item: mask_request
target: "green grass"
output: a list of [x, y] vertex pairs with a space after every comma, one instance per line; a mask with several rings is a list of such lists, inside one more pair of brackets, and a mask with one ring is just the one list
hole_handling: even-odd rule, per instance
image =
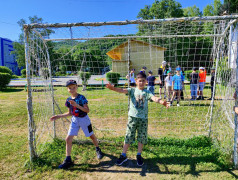
[[[198, 119], [200, 114], [204, 115], [208, 109], [210, 101], [199, 101], [195, 102], [183, 101], [180, 108], [174, 107], [168, 110], [155, 103], [149, 103], [150, 118], [149, 121], [149, 133], [150, 137], [148, 143], [145, 147], [142, 155], [145, 159], [145, 165], [141, 168], [137, 168], [135, 158], [137, 150], [137, 145], [133, 143], [128, 152], [128, 156], [130, 160], [125, 166], [121, 167], [114, 166], [115, 162], [122, 150], [123, 140], [127, 118], [127, 96], [121, 95], [106, 89], [92, 89], [82, 93], [88, 96], [89, 106], [91, 111], [89, 115], [92, 120], [95, 127], [95, 132], [101, 141], [100, 145], [106, 156], [100, 161], [96, 159], [94, 146], [90, 143], [83, 141], [85, 138], [76, 139], [73, 145], [72, 156], [76, 165], [69, 170], [58, 170], [57, 167], [63, 160], [65, 156], [65, 142], [59, 139], [44, 141], [46, 143], [37, 146], [38, 150], [42, 152], [30, 167], [29, 161], [28, 142], [28, 125], [26, 105], [26, 93], [23, 88], [9, 88], [0, 93], [0, 178], [3, 179], [108, 179], [139, 179], [145, 177], [152, 179], [192, 179], [196, 178], [201, 179], [234, 179], [238, 177], [238, 170], [232, 170], [231, 157], [231, 152], [225, 153], [219, 150], [212, 140], [202, 135], [205, 131], [204, 124], [205, 120]], [[56, 95], [59, 105], [63, 111], [67, 110], [64, 106], [65, 100], [68, 96], [66, 88], [57, 87], [54, 92]], [[34, 101], [42, 99], [42, 95], [47, 92], [34, 93]], [[36, 112], [45, 112], [41, 110], [48, 110], [43, 102], [43, 107], [37, 104]], [[57, 133], [60, 138], [64, 138], [65, 134], [61, 129], [57, 129]], [[102, 127], [110, 129], [115, 129], [115, 131], [105, 131], [100, 134]], [[219, 133], [226, 124], [218, 124]], [[46, 125], [43, 135], [48, 136]], [[204, 93], [207, 95], [211, 92], [207, 88]], [[219, 106], [220, 101], [215, 105]], [[65, 125], [67, 130], [68, 124]]]

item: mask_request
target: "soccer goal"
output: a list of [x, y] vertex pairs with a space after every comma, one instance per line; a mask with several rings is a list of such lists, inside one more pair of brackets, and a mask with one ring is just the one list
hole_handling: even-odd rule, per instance
[[[211, 137], [218, 148], [227, 153], [234, 155], [234, 162], [237, 166], [237, 125], [236, 116], [233, 112], [234, 101], [233, 94], [238, 86], [236, 82], [237, 70], [237, 44], [238, 40], [237, 15], [227, 16], [196, 17], [146, 20], [134, 20], [130, 21], [48, 24], [32, 24], [24, 25], [27, 75], [27, 85], [28, 97], [27, 102], [29, 123], [29, 143], [31, 158], [35, 157], [43, 151], [43, 144], [55, 138], [65, 138], [70, 122], [70, 118], [63, 118], [53, 122], [49, 120], [52, 115], [67, 112], [65, 102], [69, 95], [65, 86], [66, 81], [71, 79], [76, 80], [79, 86], [77, 91], [87, 97], [90, 110], [89, 116], [92, 122], [94, 131], [100, 140], [116, 137], [124, 136], [127, 122], [128, 104], [128, 96], [111, 91], [104, 87], [109, 81], [119, 87], [128, 88], [131, 82], [127, 77], [131, 69], [135, 69], [135, 74], [141, 71], [142, 67], [146, 67], [146, 75], [151, 70], [156, 78], [155, 85], [155, 95], [169, 101], [168, 91], [164, 92], [164, 87], [160, 88], [160, 83], [157, 70], [161, 67], [163, 61], [167, 61], [167, 67], [174, 76], [176, 67], [180, 66], [185, 79], [182, 99], [179, 106], [174, 105], [167, 109], [153, 102], [149, 102], [149, 116], [148, 134], [152, 138], [174, 137], [183, 139], [195, 136], [204, 135]], [[191, 100], [190, 83], [190, 76], [194, 66], [199, 73], [199, 67], [204, 67], [206, 72], [206, 80], [203, 92], [204, 100]], [[84, 136], [79, 133], [78, 140], [84, 140]], [[215, 68], [215, 74], [211, 73], [211, 68]], [[214, 84], [209, 83], [214, 76]], [[211, 95], [211, 85], [214, 89]]]

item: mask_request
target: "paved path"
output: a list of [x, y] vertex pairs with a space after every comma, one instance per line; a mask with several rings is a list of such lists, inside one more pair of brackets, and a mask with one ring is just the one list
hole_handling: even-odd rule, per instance
[[[70, 79], [76, 80], [78, 83], [78, 84], [82, 84], [82, 81], [77, 77], [79, 76], [70, 76], [66, 77], [59, 77], [53, 78], [53, 84], [59, 86], [65, 86], [67, 80], [68, 81]], [[94, 80], [101, 78], [106, 79], [105, 75], [92, 75], [88, 82], [88, 85], [101, 85], [102, 83], [102, 81], [100, 80]], [[25, 86], [27, 83], [26, 79], [25, 79], [19, 78], [21, 79], [15, 79], [10, 82], [8, 86]], [[45, 83], [42, 80], [38, 79], [37, 81], [37, 79], [32, 82], [32, 85], [42, 85]], [[127, 80], [119, 80], [119, 84], [123, 84], [127, 83]], [[210, 83], [210, 76], [207, 76], [206, 81], [208, 83]], [[108, 83], [107, 79], [106, 81], [105, 79], [103, 82], [104, 85]], [[185, 83], [189, 83], [189, 81], [185, 80]], [[157, 81], [154, 83], [158, 84], [159, 82]]]

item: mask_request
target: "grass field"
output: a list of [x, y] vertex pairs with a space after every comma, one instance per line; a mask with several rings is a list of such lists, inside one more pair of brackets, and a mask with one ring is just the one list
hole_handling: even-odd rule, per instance
[[[88, 90], [86, 94], [88, 98], [91, 111], [89, 115], [96, 129], [95, 132], [99, 136], [101, 141], [100, 145], [106, 155], [100, 162], [96, 159], [93, 145], [87, 141], [75, 141], [73, 147], [72, 156], [76, 165], [69, 170], [58, 170], [57, 165], [63, 161], [65, 154], [65, 142], [60, 139], [52, 140], [38, 147], [44, 150], [38, 159], [34, 162], [33, 166], [29, 166], [28, 137], [26, 99], [27, 93], [22, 88], [10, 88], [0, 93], [0, 179], [140, 179], [145, 177], [150, 179], [238, 179], [238, 170], [232, 170], [229, 153], [225, 154], [218, 150], [213, 144], [211, 140], [203, 135], [207, 132], [203, 125], [206, 123], [204, 118], [198, 118], [198, 111], [193, 110], [199, 108], [200, 114], [205, 115], [208, 109], [210, 101], [203, 101], [193, 102], [185, 101], [181, 102], [181, 107], [172, 107], [168, 110], [154, 103], [149, 103], [150, 109], [149, 131], [150, 136], [148, 145], [145, 146], [143, 156], [145, 159], [145, 165], [141, 168], [137, 168], [135, 160], [136, 150], [136, 144], [131, 147], [128, 153], [129, 161], [122, 167], [117, 167], [114, 164], [122, 149], [123, 139], [127, 117], [127, 97], [119, 95], [107, 90]], [[63, 88], [54, 88], [57, 95], [57, 102], [62, 110], [66, 110], [64, 107], [64, 102], [67, 96], [67, 91]], [[56, 134], [63, 138], [66, 130], [61, 132], [60, 124]], [[188, 116], [187, 121], [183, 120], [184, 114]], [[209, 94], [209, 89], [206, 89], [204, 93]], [[42, 94], [38, 93], [40, 99]], [[192, 136], [192, 134], [201, 136]], [[193, 112], [192, 116], [189, 112]]]

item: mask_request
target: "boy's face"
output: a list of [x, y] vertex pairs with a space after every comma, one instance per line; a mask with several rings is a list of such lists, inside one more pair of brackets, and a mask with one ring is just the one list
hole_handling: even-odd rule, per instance
[[215, 70], [212, 70], [212, 73], [215, 73]]
[[177, 74], [180, 74], [180, 71], [177, 71]]
[[78, 93], [77, 92], [77, 90], [78, 86], [73, 84], [68, 86], [67, 85], [68, 92], [73, 95], [74, 94]]
[[144, 89], [144, 88], [146, 84], [146, 79], [144, 78], [136, 78], [136, 84], [139, 89]]

